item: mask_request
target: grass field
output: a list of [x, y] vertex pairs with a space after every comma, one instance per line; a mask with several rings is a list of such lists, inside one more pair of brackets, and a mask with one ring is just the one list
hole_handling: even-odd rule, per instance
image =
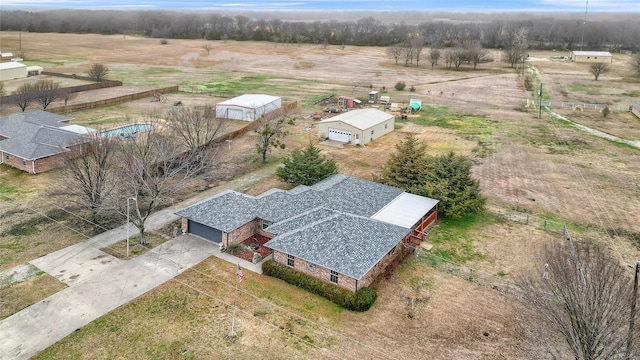
[[[410, 133], [425, 141], [432, 155], [453, 151], [474, 157], [473, 176], [478, 179], [490, 206], [515, 210], [573, 225], [580, 240], [605, 242], [623, 265], [633, 264], [640, 255], [635, 239], [640, 230], [636, 215], [640, 212], [640, 166], [637, 149], [612, 143], [578, 130], [546, 115], [538, 120], [536, 111], [525, 104], [535, 96], [524, 89], [522, 77], [504, 63], [481, 64], [477, 71], [395, 65], [382, 48], [356, 47], [288, 46], [249, 42], [214, 42], [211, 54], [202, 51], [202, 40], [176, 40], [160, 46], [158, 40], [117, 36], [23, 33], [25, 59], [45, 64], [54, 71], [82, 74], [90, 62], [102, 62], [111, 68], [110, 78], [119, 79], [133, 89], [177, 84], [214, 93], [168, 93], [170, 102], [180, 100], [188, 106], [214, 105], [223, 93], [264, 92], [300, 102], [300, 116], [322, 110], [315, 102], [331, 94], [366, 98], [368, 91], [385, 89], [393, 102], [407, 103], [410, 98], [421, 98], [425, 109], [405, 122], [398, 120], [398, 130], [364, 147], [322, 148], [325, 155], [337, 161], [341, 173], [368, 179], [380, 169], [399, 140]], [[385, 358], [482, 359], [540, 359], [545, 351], [538, 340], [550, 334], [518, 298], [438, 270], [414, 257], [379, 284], [379, 298], [371, 311], [360, 315], [342, 311], [324, 300], [272, 279], [248, 273], [239, 299], [238, 339], [227, 339], [230, 324], [233, 275], [231, 265], [212, 258], [157, 289], [95, 321], [41, 354], [38, 358], [256, 358]], [[87, 229], [85, 224], [61, 216], [56, 224], [42, 215], [56, 208], [46, 192], [59, 181], [55, 172], [31, 176], [2, 166], [0, 170], [0, 213], [0, 270], [6, 270], [38, 256], [84, 239], [75, 230]], [[512, 280], [535, 267], [535, 255], [541, 244], [563, 240], [552, 234], [503, 220], [487, 213], [471, 218], [442, 222], [430, 235], [434, 253], [503, 280]], [[526, 67], [545, 88], [544, 97], [554, 101], [625, 104], [640, 92], [640, 81], [628, 76], [628, 56], [616, 54], [612, 70], [595, 82], [584, 65], [550, 60], [552, 52], [532, 52]], [[261, 166], [254, 150], [254, 135], [248, 134], [229, 144], [211, 178], [197, 180], [187, 192], [206, 188], [214, 182], [223, 183]], [[630, 139], [640, 139], [640, 120], [628, 113], [613, 113], [605, 118], [600, 113], [565, 109], [557, 112], [589, 127]], [[69, 114], [77, 123], [106, 127], [120, 122], [124, 115], [166, 111], [166, 105], [143, 100], [114, 107]], [[407, 318], [400, 296], [413, 278], [430, 278], [429, 300], [413, 320]], [[304, 131], [314, 120], [299, 118], [286, 140], [287, 148], [269, 153], [269, 172], [289, 150], [317, 141], [314, 130]], [[241, 189], [254, 195], [283, 184], [273, 176]], [[3, 50], [17, 44], [18, 33], [1, 32]], [[393, 90], [398, 80], [416, 88], [415, 92]]]

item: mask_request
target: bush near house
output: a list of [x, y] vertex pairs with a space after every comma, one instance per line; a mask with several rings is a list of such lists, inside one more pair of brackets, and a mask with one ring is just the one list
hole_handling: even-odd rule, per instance
[[356, 293], [294, 270], [284, 265], [278, 263], [272, 260], [268, 260], [263, 263], [262, 268], [264, 274], [270, 276], [274, 277], [323, 297], [349, 310], [356, 311], [367, 311], [377, 299], [377, 293], [375, 289], [366, 287], [361, 288]]

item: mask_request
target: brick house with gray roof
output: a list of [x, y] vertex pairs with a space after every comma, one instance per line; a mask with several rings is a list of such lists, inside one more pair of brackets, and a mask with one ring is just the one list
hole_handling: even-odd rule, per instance
[[271, 239], [264, 245], [272, 250], [274, 260], [297, 270], [353, 291], [371, 284], [387, 265], [397, 257], [403, 246], [417, 247], [423, 239], [428, 228], [436, 221], [438, 200], [407, 193], [400, 189], [357, 178], [340, 175], [334, 175], [312, 186], [299, 186], [291, 190], [272, 189], [258, 196], [252, 196], [232, 191], [225, 191], [201, 202], [177, 212], [182, 218], [182, 230], [220, 244], [224, 248], [241, 242], [255, 234], [263, 235]]
[[78, 125], [69, 125], [70, 118], [66, 116], [55, 114], [40, 110], [22, 112], [0, 116], [0, 163], [8, 165], [34, 174], [62, 166], [67, 159], [75, 157], [80, 153], [82, 146], [92, 140], [88, 137], [83, 136], [77, 132]]

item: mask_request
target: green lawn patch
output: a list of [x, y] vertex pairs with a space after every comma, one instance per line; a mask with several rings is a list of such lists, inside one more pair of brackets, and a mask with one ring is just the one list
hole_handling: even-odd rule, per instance
[[453, 130], [463, 136], [471, 138], [483, 138], [488, 137], [496, 130], [498, 121], [484, 116], [480, 116], [456, 113], [451, 111], [448, 107], [426, 106], [421, 109], [419, 117], [412, 120], [417, 124], [431, 126], [437, 126]]
[[487, 225], [495, 223], [500, 220], [499, 218], [485, 211], [486, 212], [471, 214], [457, 218], [446, 217], [439, 220], [438, 227], [429, 233], [428, 242], [434, 245], [431, 253], [446, 260], [457, 262], [463, 262], [473, 260], [483, 259], [484, 255], [473, 248], [474, 236], [473, 232]]

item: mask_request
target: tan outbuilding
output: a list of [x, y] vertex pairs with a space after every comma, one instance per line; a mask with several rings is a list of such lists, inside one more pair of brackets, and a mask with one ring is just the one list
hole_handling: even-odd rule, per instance
[[612, 55], [610, 52], [602, 51], [572, 51], [570, 56], [572, 61], [580, 63], [605, 63], [609, 64], [612, 63]]
[[318, 131], [318, 137], [331, 140], [359, 145], [364, 145], [394, 130], [395, 120], [395, 115], [391, 114], [373, 108], [353, 110], [319, 122]]

